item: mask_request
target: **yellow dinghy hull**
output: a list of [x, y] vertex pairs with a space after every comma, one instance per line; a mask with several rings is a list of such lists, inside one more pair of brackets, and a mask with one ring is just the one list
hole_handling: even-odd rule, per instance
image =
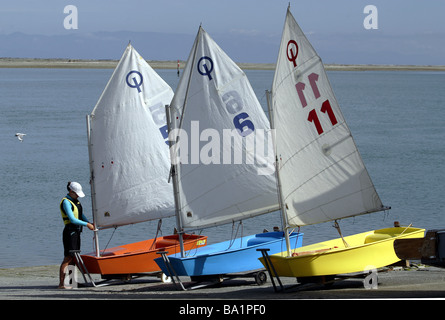
[[[287, 257], [287, 251], [269, 256], [272, 264], [279, 276], [288, 277], [308, 277], [343, 274], [363, 272], [387, 266], [400, 261], [395, 252], [393, 245], [395, 239], [418, 238], [423, 238], [425, 229], [414, 228], [410, 227], [395, 227], [371, 231], [349, 236], [343, 238], [348, 245], [347, 247], [341, 238], [336, 239], [301, 247], [292, 251], [292, 256]], [[259, 259], [265, 265], [264, 258]]]

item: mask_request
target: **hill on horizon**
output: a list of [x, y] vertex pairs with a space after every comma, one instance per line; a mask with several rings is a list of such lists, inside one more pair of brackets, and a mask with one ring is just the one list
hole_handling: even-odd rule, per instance
[[[9, 34], [0, 34], [0, 57], [17, 58], [68, 59], [119, 60], [129, 41], [146, 60], [174, 61], [175, 60], [187, 60], [196, 35], [173, 33], [139, 32], [126, 31], [82, 33], [75, 31], [57, 35], [34, 35], [17, 32]], [[383, 64], [406, 65], [445, 65], [445, 43], [436, 41], [444, 35], [437, 34], [411, 35], [395, 37], [378, 32], [370, 33], [362, 32], [354, 34], [307, 34], [308, 38], [321, 57], [324, 63], [331, 64]], [[281, 35], [217, 34], [213, 34], [212, 37], [225, 52], [235, 61], [239, 63], [275, 63], [278, 53]]]

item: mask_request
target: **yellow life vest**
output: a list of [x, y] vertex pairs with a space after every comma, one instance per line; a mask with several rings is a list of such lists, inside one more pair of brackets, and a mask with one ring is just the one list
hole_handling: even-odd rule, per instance
[[63, 204], [62, 204], [65, 199], [69, 201], [70, 202], [72, 206], [72, 210], [75, 218], [78, 219], [79, 219], [79, 211], [77, 205], [72, 201], [66, 197], [64, 197], [61, 201], [59, 206], [60, 208], [61, 214], [65, 225], [70, 224], [71, 222], [68, 216], [65, 212], [63, 208]]

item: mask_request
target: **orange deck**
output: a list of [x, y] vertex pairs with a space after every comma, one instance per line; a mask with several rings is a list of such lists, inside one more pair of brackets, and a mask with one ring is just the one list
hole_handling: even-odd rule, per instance
[[[164, 251], [168, 251], [168, 254], [174, 254], [180, 252], [178, 235], [165, 236], [124, 245], [101, 251], [101, 257], [96, 257], [95, 253], [89, 253], [81, 256], [84, 263], [89, 273], [105, 275], [113, 275], [118, 274], [122, 275], [144, 273], [161, 271], [154, 259], [161, 256], [156, 252]], [[184, 248], [186, 251], [207, 245], [207, 236], [184, 234]]]

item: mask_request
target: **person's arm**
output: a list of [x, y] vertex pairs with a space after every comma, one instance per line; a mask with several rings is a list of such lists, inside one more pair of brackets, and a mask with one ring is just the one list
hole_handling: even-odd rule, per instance
[[94, 229], [95, 229], [93, 224], [89, 222], [89, 221], [86, 216], [82, 213], [82, 220], [87, 223], [87, 226], [89, 229], [94, 231]]
[[[87, 226], [88, 222], [83, 221], [75, 218], [74, 214], [71, 208], [71, 203], [67, 200], [65, 199], [63, 202], [63, 207], [68, 217], [73, 224], [84, 226]], [[82, 214], [83, 217], [82, 218], [85, 216]]]
[[86, 216], [82, 213], [82, 220], [85, 222], [90, 223]]

